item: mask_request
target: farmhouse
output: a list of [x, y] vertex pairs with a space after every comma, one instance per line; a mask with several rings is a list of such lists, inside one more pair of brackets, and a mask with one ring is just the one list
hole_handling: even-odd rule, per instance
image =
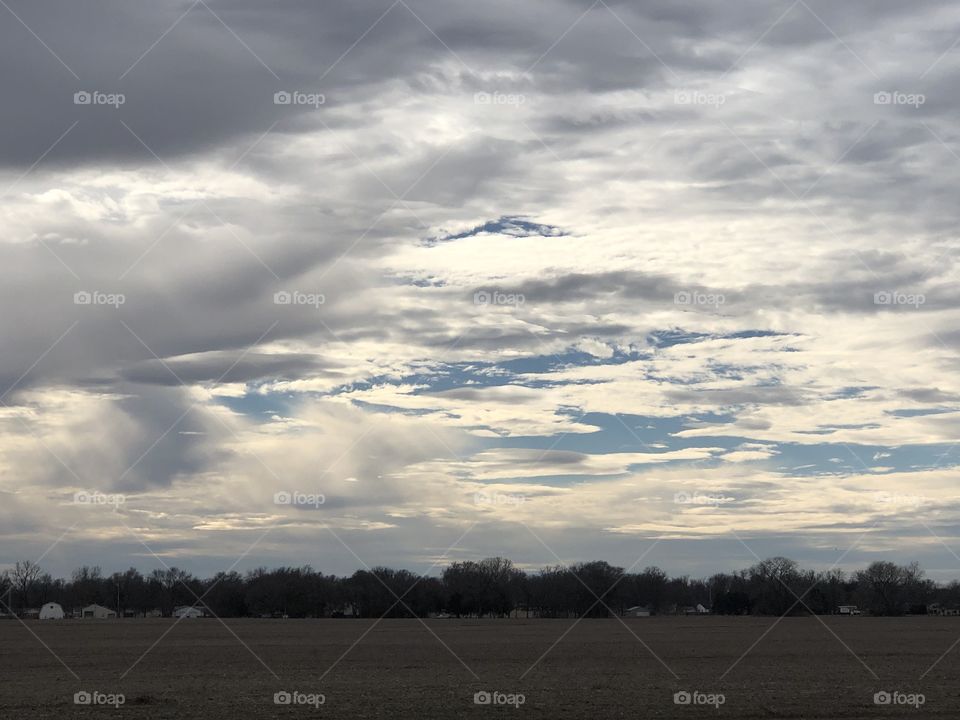
[[116, 617], [116, 612], [103, 606], [96, 604], [92, 604], [82, 609], [81, 613], [81, 617], [85, 619], [107, 619]]
[[39, 620], [59, 620], [64, 618], [64, 612], [62, 606], [54, 602], [49, 602], [42, 606], [39, 612]]
[[623, 617], [649, 617], [651, 613], [650, 609], [645, 606], [634, 606], [626, 609], [623, 613]]
[[198, 618], [204, 616], [201, 610], [193, 606], [179, 606], [174, 609], [173, 614], [174, 618], [185, 618], [189, 619]]
[[928, 614], [943, 616], [956, 616], [960, 615], [960, 609], [954, 606], [945, 607], [939, 603], [932, 603], [927, 608]]

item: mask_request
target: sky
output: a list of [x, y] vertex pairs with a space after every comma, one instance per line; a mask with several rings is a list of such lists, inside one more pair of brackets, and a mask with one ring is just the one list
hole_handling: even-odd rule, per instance
[[854, 569], [878, 558], [921, 562], [934, 579], [960, 577], [958, 313], [956, 192], [960, 171], [960, 10], [946, 1], [538, 1], [358, 0], [350, 2], [7, 0], [0, 2], [0, 457], [0, 568], [31, 559], [56, 576], [86, 564], [112, 570], [177, 566], [205, 576], [220, 570], [303, 564], [338, 575], [381, 564], [435, 574], [448, 562], [503, 555], [527, 569], [599, 558], [636, 571], [650, 564], [696, 578], [784, 554], [810, 567]]

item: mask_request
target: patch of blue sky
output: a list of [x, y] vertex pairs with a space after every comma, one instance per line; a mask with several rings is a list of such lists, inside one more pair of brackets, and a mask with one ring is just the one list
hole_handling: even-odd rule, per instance
[[[653, 358], [655, 349], [684, 343], [697, 342], [712, 336], [676, 330], [651, 333], [653, 349], [624, 348], [611, 348], [611, 356], [600, 357], [572, 347], [557, 353], [546, 355], [536, 355], [497, 362], [478, 362], [444, 363], [425, 371], [401, 377], [376, 376], [336, 390], [333, 394], [353, 390], [364, 390], [383, 384], [416, 386], [415, 395], [428, 394], [464, 387], [494, 387], [516, 384], [532, 388], [550, 387], [571, 382], [562, 380], [554, 381], [542, 378], [534, 380], [525, 376], [547, 374], [573, 367], [593, 367], [618, 365]], [[731, 379], [741, 378], [745, 368], [717, 363], [710, 366], [711, 371]], [[679, 384], [688, 384], [695, 381], [683, 381], [664, 377], [657, 380]], [[771, 380], [766, 384], [776, 385], [779, 381]], [[734, 335], [717, 336], [730, 339]]]
[[442, 242], [448, 242], [472, 237], [483, 234], [498, 234], [519, 237], [529, 237], [533, 236], [546, 237], [561, 237], [569, 234], [567, 232], [555, 226], [532, 221], [521, 216], [504, 215], [497, 219], [488, 221], [463, 232], [424, 239], [424, 244], [432, 246]]
[[917, 408], [896, 410], [887, 412], [889, 415], [897, 417], [910, 417], [932, 415], [956, 412], [958, 408], [940, 407], [934, 407], [932, 408]]
[[[733, 421], [731, 417], [715, 414], [679, 417], [649, 417], [638, 415], [595, 413], [588, 413], [581, 416], [577, 410], [569, 409], [564, 414], [576, 419], [579, 424], [597, 427], [597, 431], [585, 433], [561, 433], [545, 436], [518, 436], [480, 439], [487, 447], [549, 449], [594, 454], [652, 452], [665, 452], [705, 446], [733, 449], [748, 439], [721, 436], [689, 438], [676, 437], [676, 433], [690, 427], [691, 423], [720, 423]], [[685, 460], [669, 462], [692, 462]]]
[[291, 416], [298, 401], [298, 395], [289, 393], [261, 393], [257, 391], [251, 391], [241, 396], [235, 397], [224, 397], [220, 399], [221, 403], [232, 411], [243, 415], [256, 422], [268, 422], [273, 416]]
[[926, 445], [887, 446], [824, 442], [815, 445], [783, 443], [776, 446], [779, 453], [775, 458], [778, 470], [792, 474], [807, 475], [846, 473], [864, 473], [873, 472], [872, 468], [890, 468], [881, 472], [896, 472], [925, 470], [956, 465], [960, 457], [953, 445], [948, 443], [941, 443]]

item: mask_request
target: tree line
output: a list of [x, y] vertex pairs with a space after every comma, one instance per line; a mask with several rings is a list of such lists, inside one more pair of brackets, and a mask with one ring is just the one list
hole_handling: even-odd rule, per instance
[[48, 602], [58, 602], [68, 611], [97, 603], [117, 611], [120, 616], [172, 615], [177, 606], [194, 606], [221, 617], [421, 617], [443, 614], [459, 617], [506, 617], [514, 615], [545, 618], [608, 617], [639, 606], [655, 614], [678, 614], [700, 606], [716, 614], [743, 615], [833, 614], [843, 605], [854, 605], [874, 615], [897, 615], [926, 612], [935, 603], [943, 608], [960, 608], [960, 583], [938, 584], [927, 578], [916, 562], [904, 566], [880, 560], [857, 572], [805, 570], [789, 558], [773, 557], [733, 573], [718, 573], [704, 579], [672, 577], [656, 566], [632, 573], [603, 561], [545, 567], [536, 571], [524, 571], [503, 557], [451, 563], [436, 577], [383, 567], [361, 570], [345, 578], [319, 572], [309, 566], [224, 572], [203, 579], [176, 568], [156, 569], [145, 575], [135, 568], [105, 576], [99, 567], [84, 566], [74, 571], [69, 579], [54, 579], [34, 562], [19, 562], [0, 575], [0, 614], [19, 614]]

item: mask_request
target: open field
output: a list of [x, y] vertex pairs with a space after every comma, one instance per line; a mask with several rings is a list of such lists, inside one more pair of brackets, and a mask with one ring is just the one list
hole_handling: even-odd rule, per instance
[[[480, 718], [492, 714], [546, 718], [683, 718], [723, 716], [741, 718], [877, 718], [919, 715], [944, 718], [960, 716], [960, 646], [920, 678], [960, 636], [959, 618], [821, 618], [785, 618], [730, 669], [777, 619], [773, 618], [659, 617], [627, 620], [585, 620], [577, 624], [563, 620], [429, 620], [424, 624], [411, 620], [241, 620], [187, 620], [175, 625], [172, 620], [0, 622], [0, 716], [25, 719], [78, 717], [209, 718], [335, 717], [340, 718]], [[75, 706], [73, 696], [78, 690], [123, 693], [127, 702], [119, 708]], [[874, 693], [883, 690], [924, 694], [922, 708], [875, 706]], [[722, 707], [675, 705], [673, 695], [682, 690], [724, 694]], [[475, 705], [474, 692], [522, 693], [526, 701], [518, 708]], [[275, 706], [274, 693], [285, 690], [324, 694], [321, 706]]]

